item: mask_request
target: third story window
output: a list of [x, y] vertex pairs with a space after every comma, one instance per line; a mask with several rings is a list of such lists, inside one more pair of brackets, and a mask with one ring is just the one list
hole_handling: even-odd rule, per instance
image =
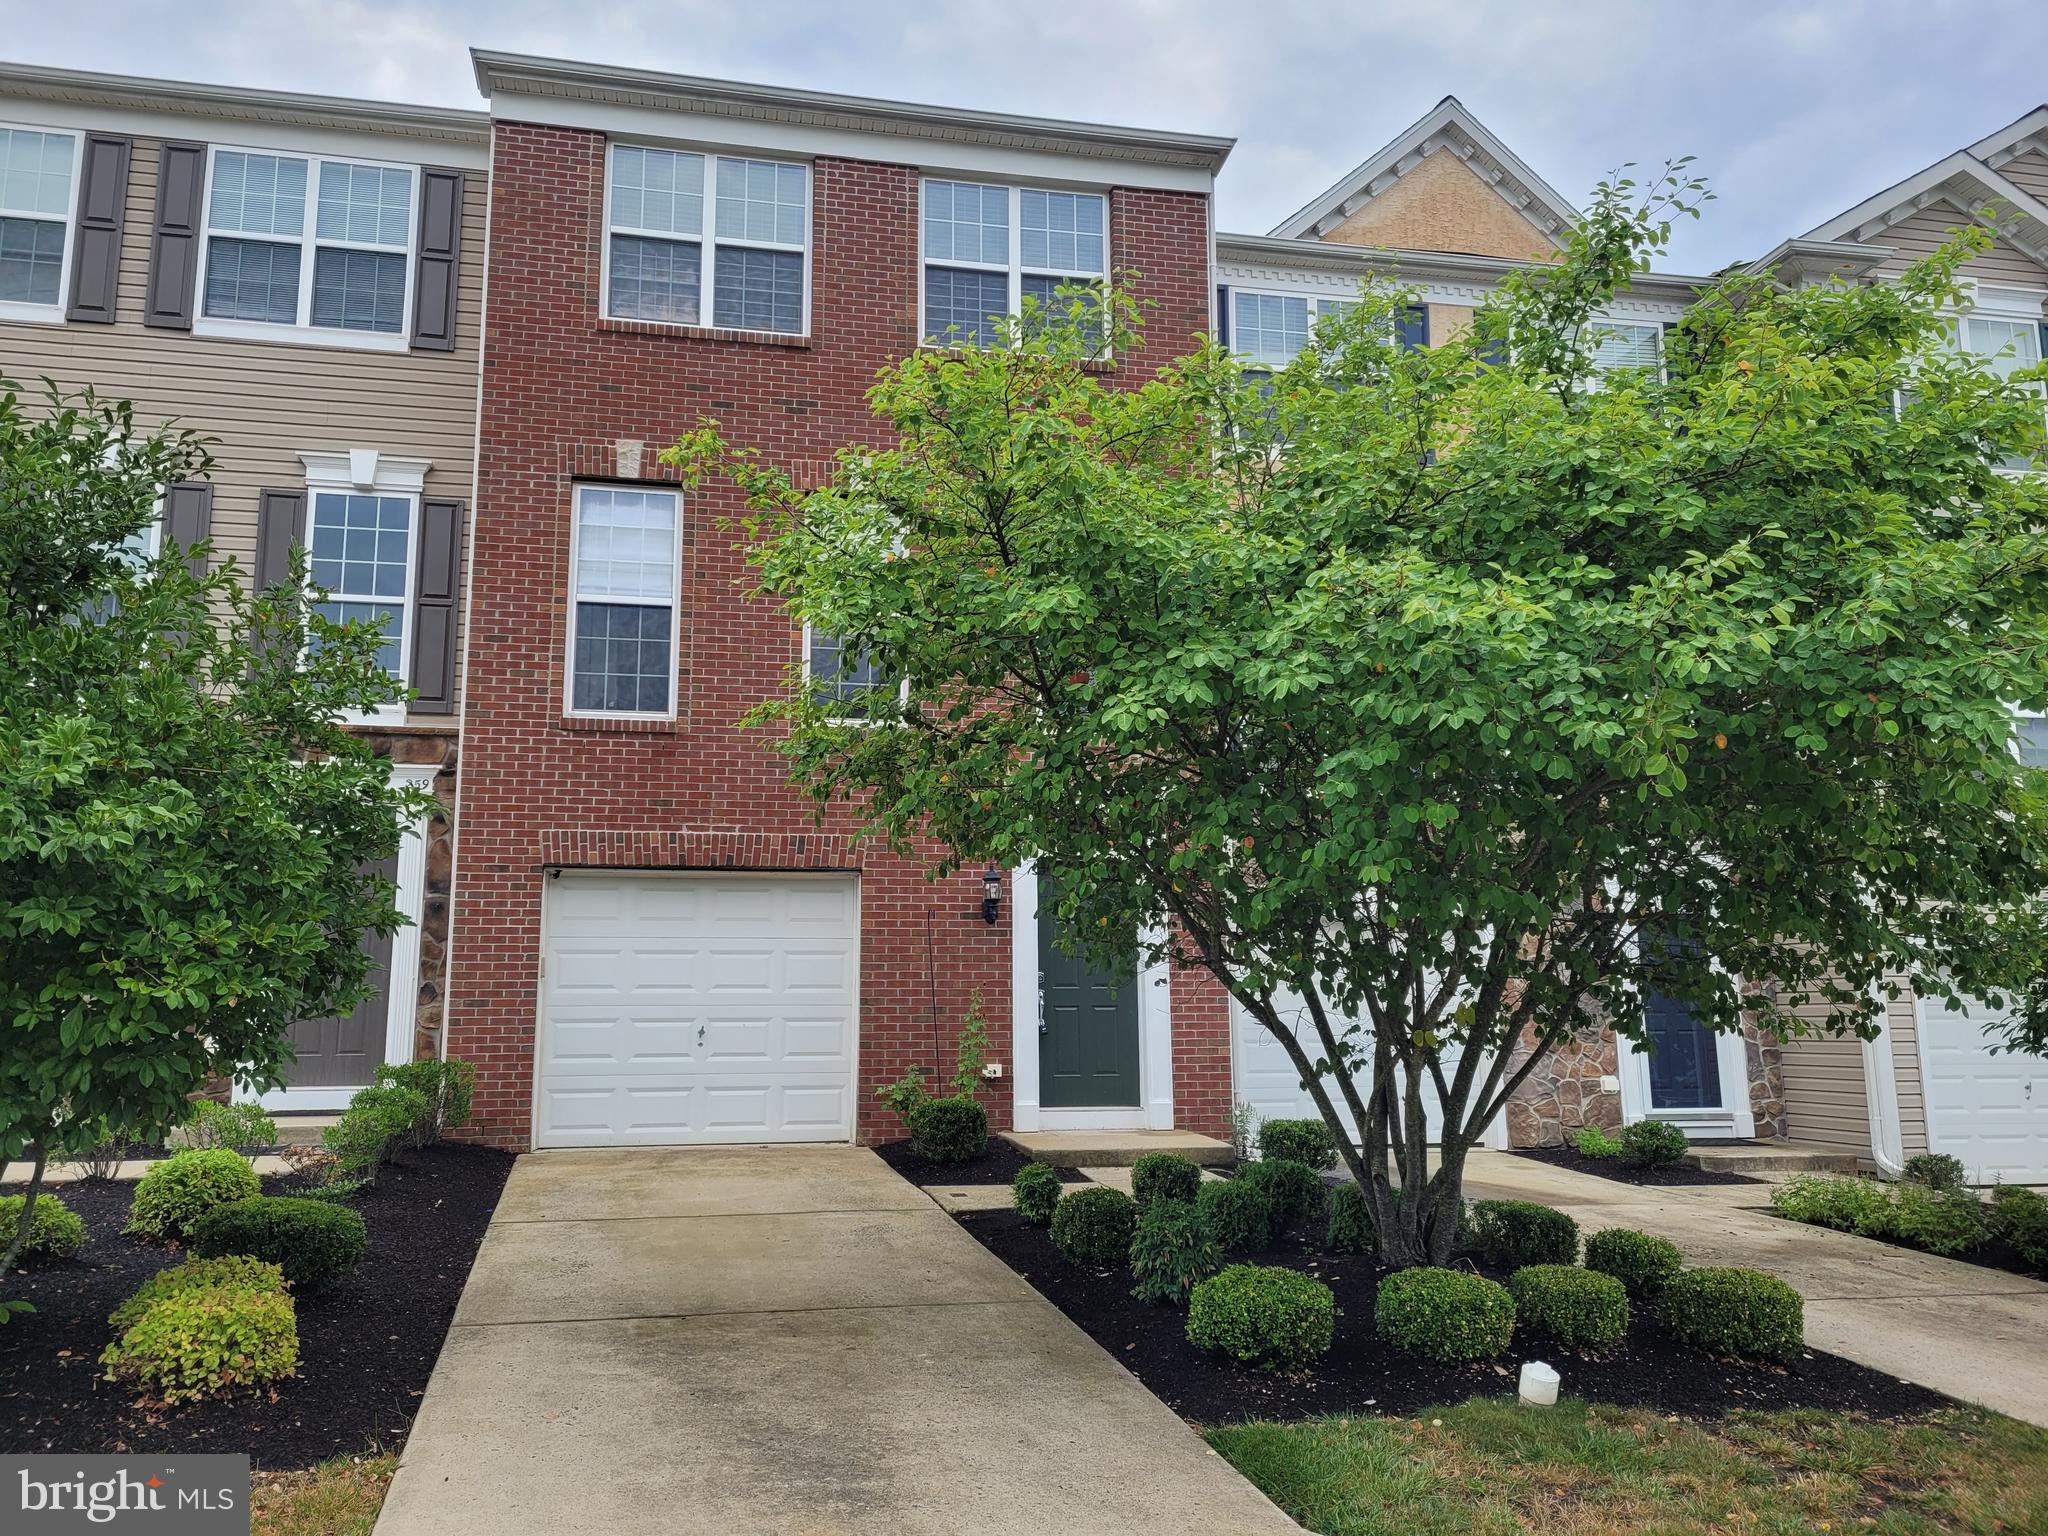
[[672, 713], [675, 670], [679, 498], [674, 492], [584, 485], [576, 490], [572, 592], [570, 708], [577, 713], [667, 715]]
[[807, 327], [805, 296], [810, 172], [802, 165], [617, 144], [611, 146], [605, 314], [613, 318], [801, 335]]
[[23, 129], [0, 128], [0, 304], [54, 309], [60, 303], [77, 143], [74, 135]]
[[922, 187], [923, 333], [928, 344], [985, 346], [994, 343], [1001, 318], [1021, 314], [1027, 296], [1044, 309], [1065, 308], [1059, 290], [1081, 288], [1100, 292], [1107, 276], [1107, 199], [1104, 195], [927, 178]]

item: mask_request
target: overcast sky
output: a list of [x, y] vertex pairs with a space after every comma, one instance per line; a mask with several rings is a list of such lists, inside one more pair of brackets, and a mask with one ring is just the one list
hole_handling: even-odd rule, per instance
[[476, 107], [469, 45], [884, 97], [1232, 135], [1239, 140], [1218, 184], [1222, 228], [1262, 233], [1448, 94], [1455, 94], [1545, 179], [1573, 201], [1613, 167], [1693, 154], [1718, 193], [1701, 224], [1681, 230], [1663, 267], [1696, 272], [1761, 252], [2041, 104], [2048, 95], [2048, 0], [1486, 0], [1322, 3], [1135, 0], [921, 0], [618, 0], [483, 5], [475, 0], [215, 0], [185, 2], [1, 0], [0, 55], [32, 63]]

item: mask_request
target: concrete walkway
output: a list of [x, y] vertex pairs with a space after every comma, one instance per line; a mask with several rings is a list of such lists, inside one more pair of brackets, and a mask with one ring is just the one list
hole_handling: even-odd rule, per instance
[[376, 1530], [379, 1536], [541, 1536], [585, 1532], [619, 1536], [1025, 1533], [1173, 1533], [1177, 1536], [1275, 1536], [1298, 1529], [1112, 1359], [920, 1193], [861, 1148], [808, 1147], [542, 1153], [520, 1158], [480, 1251]]
[[1767, 1184], [1642, 1188], [1549, 1166], [1503, 1152], [1472, 1153], [1465, 1181], [1469, 1197], [1529, 1199], [1566, 1210], [1588, 1235], [1606, 1227], [1629, 1227], [1667, 1237], [1678, 1245], [1690, 1265], [1745, 1265], [1779, 1275], [1805, 1297], [1806, 1338], [1810, 1345], [2031, 1423], [2048, 1426], [2048, 1285], [2003, 1272], [1779, 1219], [1769, 1213]]

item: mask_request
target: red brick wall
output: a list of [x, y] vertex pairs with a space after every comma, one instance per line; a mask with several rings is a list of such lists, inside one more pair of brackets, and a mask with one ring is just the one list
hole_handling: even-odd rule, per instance
[[[978, 874], [934, 885], [915, 862], [849, 844], [842, 826], [820, 828], [762, 737], [732, 723], [782, 685], [801, 633], [775, 608], [742, 599], [747, 570], [715, 519], [741, 509], [731, 487], [709, 484], [685, 498], [677, 720], [673, 723], [565, 721], [563, 713], [570, 489], [577, 479], [617, 475], [617, 439], [645, 441], [642, 478], [667, 478], [652, 456], [708, 414], [733, 441], [815, 476], [843, 444], [877, 437], [861, 397], [876, 370], [916, 344], [918, 175], [912, 167], [833, 159], [813, 163], [812, 336], [800, 344], [599, 319], [603, 137], [586, 131], [504, 122], [496, 127], [479, 482], [472, 553], [470, 639], [446, 1049], [478, 1064], [477, 1128], [493, 1144], [524, 1147], [530, 1138], [541, 883], [548, 863], [672, 867], [860, 869], [862, 877], [859, 1133], [867, 1141], [900, 1133], [872, 1093], [915, 1061], [947, 1073], [957, 1024], [977, 988], [991, 1024], [992, 1058], [1010, 1064], [1009, 910], [993, 929], [980, 921]], [[1120, 363], [1120, 378], [1146, 378], [1208, 324], [1206, 199], [1194, 195], [1118, 189], [1110, 195], [1113, 263], [1141, 271], [1140, 296], [1153, 302], [1145, 347]], [[1183, 981], [1176, 984], [1176, 1089], [1184, 1126], [1221, 1130], [1228, 1114], [1227, 1015]], [[1009, 1073], [986, 1096], [994, 1125], [1009, 1124]]]

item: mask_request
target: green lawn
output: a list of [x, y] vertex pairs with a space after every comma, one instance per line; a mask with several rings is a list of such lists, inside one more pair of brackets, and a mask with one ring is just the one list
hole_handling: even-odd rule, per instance
[[255, 1474], [252, 1487], [251, 1536], [370, 1536], [397, 1463], [395, 1455], [337, 1459], [305, 1472]]
[[1745, 1415], [1707, 1424], [1567, 1400], [1551, 1410], [1523, 1410], [1509, 1399], [1477, 1400], [1407, 1419], [1329, 1418], [1290, 1424], [1251, 1424], [1210, 1430], [1208, 1441], [1287, 1512], [1322, 1536], [1800, 1536], [1832, 1531], [1914, 1536], [1920, 1533], [2048, 1533], [2048, 1432], [1977, 1410], [1955, 1410], [1904, 1423], [1872, 1423], [1824, 1411]]

